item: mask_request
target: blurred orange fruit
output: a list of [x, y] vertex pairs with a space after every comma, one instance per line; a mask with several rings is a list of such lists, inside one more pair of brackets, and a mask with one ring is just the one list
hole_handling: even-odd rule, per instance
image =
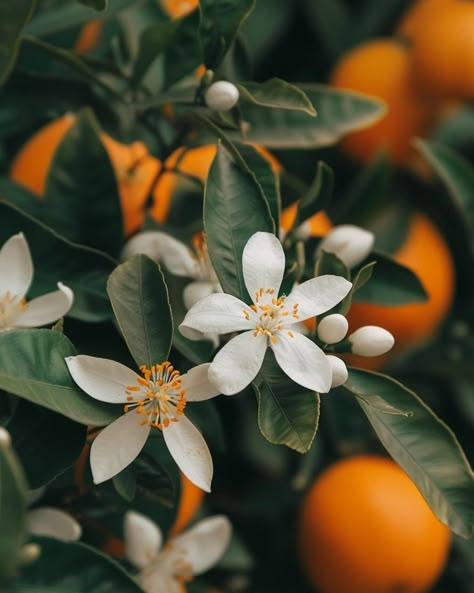
[[[127, 145], [118, 142], [102, 131], [101, 139], [107, 152], [116, 175], [121, 201], [124, 223], [124, 230], [126, 237], [139, 229], [143, 221], [144, 215], [144, 208], [152, 186], [160, 168], [160, 162], [149, 154], [145, 145], [140, 140]], [[49, 123], [33, 135], [22, 147], [16, 156], [11, 166], [10, 177], [40, 197], [44, 195], [48, 171], [51, 165], [55, 152], [64, 136], [75, 122], [75, 115], [67, 114]]]
[[[427, 301], [421, 303], [401, 305], [392, 307], [365, 303], [353, 303], [348, 316], [351, 332], [364, 325], [378, 325], [390, 331], [396, 337], [393, 352], [424, 342], [433, 336], [448, 313], [452, 304], [455, 291], [455, 265], [446, 241], [436, 226], [422, 212], [416, 212], [412, 215], [406, 238], [393, 256], [395, 260], [409, 268], [418, 276], [428, 295]], [[383, 357], [367, 358], [351, 355], [349, 364], [372, 369], [380, 368], [392, 353]]]
[[423, 136], [429, 131], [433, 117], [434, 106], [417, 92], [412, 81], [410, 48], [394, 39], [375, 39], [357, 46], [344, 55], [335, 67], [330, 79], [330, 84], [336, 88], [350, 90], [374, 96], [385, 101], [387, 106], [387, 113], [375, 124], [362, 130], [351, 133], [344, 137], [341, 144], [344, 151], [354, 159], [363, 162], [368, 161], [383, 149], [387, 151], [392, 161], [397, 164], [403, 164], [410, 156], [412, 151], [410, 143], [413, 136]]
[[396, 30], [396, 33], [410, 39], [422, 28], [437, 10], [447, 4], [450, 4], [458, 0], [416, 0], [410, 7], [403, 16]]
[[178, 508], [175, 520], [170, 530], [169, 535], [175, 535], [183, 529], [197, 513], [201, 506], [205, 495], [204, 491], [190, 481], [185, 475], [181, 473], [181, 494]]
[[83, 54], [88, 52], [96, 47], [100, 39], [103, 28], [103, 21], [99, 20], [92, 20], [84, 25], [81, 29], [73, 50], [78, 54]]
[[198, 0], [161, 0], [161, 5], [168, 15], [173, 18], [179, 18], [186, 15], [192, 11], [198, 6], [199, 2]]
[[414, 484], [401, 468], [390, 460], [379, 456], [361, 455], [345, 459], [334, 464], [317, 478], [303, 500], [299, 521], [298, 538], [301, 560], [308, 578], [319, 593], [423, 593], [434, 583], [444, 568], [451, 538], [449, 529], [437, 519]]
[[465, 99], [474, 99], [474, 3], [466, 0], [453, 0], [436, 9], [424, 22], [423, 26], [417, 29], [412, 38], [413, 72], [420, 89], [434, 97]]
[[[305, 221], [304, 220], [305, 230], [310, 237], [319, 237], [324, 236], [332, 229], [332, 224], [326, 213], [324, 211], [320, 211]], [[297, 211], [298, 201], [296, 201], [281, 212], [280, 223], [281, 228], [287, 231], [293, 226]]]

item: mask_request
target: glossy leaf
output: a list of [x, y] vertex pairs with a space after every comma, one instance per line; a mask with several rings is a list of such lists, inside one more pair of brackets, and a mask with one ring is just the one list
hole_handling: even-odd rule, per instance
[[266, 356], [257, 380], [253, 385], [257, 395], [259, 408], [258, 419], [260, 429], [264, 437], [269, 441], [275, 444], [283, 444], [301, 453], [307, 452], [311, 446], [317, 431], [319, 420], [319, 409], [320, 405], [319, 394], [299, 386], [286, 376], [276, 363], [273, 355], [270, 351]]
[[195, 10], [179, 20], [179, 26], [174, 34], [173, 41], [166, 49], [164, 61], [165, 79], [165, 88], [167, 88], [191, 74], [196, 68], [202, 64], [202, 49], [200, 43], [198, 30], [199, 26], [199, 15], [197, 10]]
[[240, 94], [241, 99], [248, 102], [265, 107], [301, 111], [313, 117], [317, 115], [314, 107], [308, 97], [299, 87], [278, 78], [272, 78], [262, 83], [250, 82], [245, 82], [237, 84]]
[[[456, 533], [464, 537], [470, 537], [473, 531], [474, 517], [474, 477], [462, 450], [453, 433], [414, 393], [400, 383], [386, 376], [356, 369], [350, 369], [349, 378], [343, 388], [357, 396], [358, 402], [387, 451], [412, 479], [438, 518]], [[380, 400], [390, 407], [403, 412], [405, 414], [387, 413], [380, 409]]]
[[23, 29], [32, 14], [36, 4], [36, 0], [15, 0], [14, 2], [6, 1], [0, 2], [0, 85], [4, 83], [9, 75], [15, 63], [19, 48]]
[[47, 224], [70, 240], [79, 243], [117, 255], [123, 242], [123, 222], [119, 191], [114, 171], [106, 149], [100, 138], [100, 129], [91, 111], [85, 110], [78, 115], [74, 124], [64, 136], [55, 152], [48, 174], [44, 204], [45, 217]]
[[21, 230], [25, 235], [30, 248], [34, 264], [34, 283], [28, 294], [28, 299], [56, 290], [58, 281], [62, 282], [74, 291], [74, 304], [68, 315], [87, 321], [97, 321], [111, 318], [111, 311], [106, 292], [106, 279], [114, 267], [114, 260], [96, 250], [72, 243], [59, 235], [54, 231], [7, 201], [4, 196], [0, 194], [0, 244]]
[[110, 276], [107, 287], [108, 292], [117, 321], [128, 347], [138, 366], [144, 365], [148, 368], [167, 359], [170, 351], [173, 333], [173, 324], [167, 288], [160, 268], [155, 262], [145, 255], [136, 255], [117, 267]]
[[101, 403], [87, 395], [76, 386], [69, 372], [64, 359], [77, 354], [75, 348], [64, 334], [46, 329], [34, 329], [32, 330], [15, 330], [0, 334], [0, 388], [65, 416], [81, 424], [101, 426], [108, 424], [121, 414], [123, 408]]
[[385, 104], [380, 100], [348, 91], [337, 90], [325, 85], [302, 83], [297, 85], [305, 93], [319, 115], [315, 118], [304, 113], [280, 109], [268, 109], [260, 106], [249, 104], [241, 104], [243, 117], [249, 124], [247, 135], [249, 141], [263, 144], [269, 148], [286, 148], [290, 149], [311, 148], [318, 148], [334, 144], [348, 133], [371, 125], [380, 119], [386, 112]]
[[209, 69], [216, 69], [224, 58], [232, 43], [238, 31], [240, 26], [254, 8], [255, 4], [255, 0], [201, 0], [199, 4], [200, 14], [200, 19], [199, 32], [204, 54], [204, 64]]
[[361, 288], [371, 279], [376, 262], [370, 262], [359, 269], [352, 280], [352, 286], [350, 291], [337, 307], [338, 313], [345, 315], [347, 314], [349, 310], [354, 297], [355, 292], [356, 292]]
[[316, 175], [308, 190], [301, 198], [298, 203], [296, 215], [293, 227], [298, 227], [301, 223], [310, 218], [319, 211], [324, 210], [328, 207], [331, 201], [334, 187], [334, 175], [332, 169], [322, 161], [318, 161], [317, 166]]
[[26, 503], [27, 484], [19, 461], [10, 445], [0, 443], [0, 479], [1, 483], [0, 494], [0, 587], [15, 574], [18, 564], [20, 551], [26, 539], [26, 523], [25, 519], [27, 502]]
[[244, 300], [248, 299], [242, 271], [242, 252], [249, 238], [257, 231], [275, 232], [269, 208], [255, 179], [238, 167], [224, 148], [219, 144], [216, 156], [210, 168], [205, 190], [204, 207], [204, 225], [210, 257], [224, 291]]

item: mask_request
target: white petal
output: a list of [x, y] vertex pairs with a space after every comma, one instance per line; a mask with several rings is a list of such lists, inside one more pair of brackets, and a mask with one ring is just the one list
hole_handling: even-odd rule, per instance
[[200, 270], [198, 262], [189, 248], [184, 244], [168, 234], [157, 231], [146, 231], [137, 234], [127, 242], [122, 252], [122, 257], [125, 259], [133, 255], [142, 253], [163, 264], [168, 271], [177, 276], [196, 278], [200, 278]]
[[0, 250], [0, 298], [8, 291], [12, 297], [16, 295], [21, 299], [25, 296], [30, 286], [33, 276], [33, 265], [28, 244], [22, 232], [18, 233], [7, 240]]
[[229, 544], [232, 532], [232, 527], [230, 521], [224, 516], [214, 516], [201, 521], [181, 535], [171, 540], [170, 544], [177, 552], [184, 551], [186, 552], [185, 560], [191, 564], [192, 568], [192, 573], [195, 575], [206, 571], [217, 563], [225, 551]]
[[355, 225], [339, 225], [332, 229], [321, 242], [318, 248], [318, 253], [322, 251], [333, 253], [349, 268], [353, 267], [362, 261], [368, 256], [374, 245], [375, 237], [373, 233]]
[[127, 367], [117, 362], [107, 359], [83, 355], [79, 355], [66, 358], [66, 362], [70, 372], [74, 380], [80, 388], [92, 397], [100, 401], [111, 403], [127, 403], [127, 395], [125, 391], [128, 386], [138, 385], [136, 380], [137, 374]]
[[277, 297], [282, 282], [285, 266], [285, 255], [281, 244], [277, 237], [270, 233], [264, 232], [256, 232], [248, 241], [243, 251], [242, 262], [244, 280], [251, 299], [255, 300], [256, 293], [260, 288], [269, 289], [274, 289]]
[[342, 277], [333, 275], [324, 275], [304, 282], [292, 291], [285, 301], [285, 308], [291, 309], [294, 305], [298, 304], [298, 308], [299, 322], [311, 317], [316, 316], [331, 309], [341, 301], [348, 293], [352, 287], [351, 283]]
[[41, 507], [27, 513], [26, 519], [27, 523], [27, 529], [29, 533], [35, 535], [52, 537], [64, 541], [76, 541], [80, 539], [82, 531], [80, 524], [71, 516], [63, 511], [58, 509], [47, 507]]
[[129, 561], [137, 568], [145, 568], [157, 555], [162, 545], [163, 538], [162, 533], [158, 526], [146, 516], [134, 511], [129, 511], [125, 515], [124, 526], [125, 553]]
[[[195, 332], [188, 332], [187, 329], [196, 330], [202, 333], [216, 333], [220, 334], [252, 328], [256, 325], [250, 320], [255, 313], [245, 303], [233, 296], [228, 294], [212, 294], [197, 303], [189, 310], [179, 328], [181, 333], [185, 336], [191, 339], [195, 339]], [[244, 310], [249, 317], [248, 320], [244, 314]]]
[[212, 458], [207, 445], [203, 437], [197, 428], [183, 415], [177, 422], [171, 422], [168, 427], [163, 427], [163, 434], [165, 442], [174, 460], [180, 469], [186, 476], [189, 480], [206, 492], [210, 492], [213, 470]]
[[167, 572], [167, 566], [164, 566], [162, 561], [155, 566], [148, 567], [137, 575], [137, 581], [138, 583], [145, 593], [184, 593], [183, 585], [171, 573]]
[[21, 328], [42, 326], [53, 322], [64, 316], [70, 309], [73, 303], [73, 291], [61, 283], [58, 283], [58, 290], [38, 297], [28, 302], [27, 306], [18, 316], [15, 321], [15, 326]]
[[345, 364], [341, 359], [336, 356], [332, 355], [327, 355], [327, 359], [330, 365], [331, 369], [332, 377], [331, 388], [337, 387], [343, 384], [347, 381], [348, 377], [348, 372], [347, 368]]
[[267, 347], [267, 337], [261, 333], [254, 337], [254, 331], [249, 331], [235, 337], [230, 340], [217, 354], [213, 360], [209, 369], [209, 378], [220, 390], [220, 392], [226, 395], [231, 395], [239, 392], [250, 384], [260, 370]]
[[186, 391], [186, 399], [189, 401], [203, 401], [215, 397], [221, 393], [214, 383], [209, 382], [208, 372], [211, 363], [205, 363], [190, 369], [187, 373], [182, 376], [182, 386]]
[[276, 334], [276, 343], [270, 343], [275, 355], [277, 362], [283, 371], [294, 381], [300, 385], [317, 392], [324, 393], [328, 392], [331, 387], [331, 369], [325, 353], [309, 339], [297, 332], [293, 332], [291, 338], [283, 329]]
[[142, 449], [148, 437], [150, 430], [149, 426], [140, 424], [143, 417], [133, 410], [120, 417], [102, 431], [95, 439], [91, 447], [90, 462], [94, 483], [98, 484], [112, 478], [134, 461]]
[[214, 285], [209, 282], [203, 281], [194, 281], [196, 282], [191, 282], [184, 288], [183, 295], [183, 300], [186, 310], [190, 309], [198, 302], [202, 299], [216, 292], [214, 289]]

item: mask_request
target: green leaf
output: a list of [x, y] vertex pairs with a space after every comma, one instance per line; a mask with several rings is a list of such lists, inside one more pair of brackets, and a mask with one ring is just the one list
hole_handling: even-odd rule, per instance
[[45, 222], [68, 239], [115, 255], [119, 253], [123, 240], [124, 231], [120, 198], [114, 170], [105, 147], [100, 138], [100, 128], [91, 111], [87, 109], [77, 115], [74, 125], [67, 132], [56, 150], [48, 173], [44, 203]]
[[6, 81], [16, 61], [20, 44], [22, 32], [25, 26], [32, 14], [36, 4], [36, 0], [16, 0], [13, 2], [3, 0], [0, 4], [0, 86]]
[[318, 161], [317, 166], [316, 175], [311, 185], [301, 198], [298, 203], [296, 216], [293, 224], [293, 228], [297, 228], [301, 223], [310, 218], [318, 212], [327, 208], [331, 202], [334, 186], [334, 174], [331, 168], [322, 161]]
[[[8, 428], [12, 438], [13, 445], [25, 471], [30, 488], [38, 488], [50, 482], [73, 464], [80, 454], [85, 442], [87, 427], [72, 421], [64, 416], [22, 400], [18, 406]], [[40, 459], [48, 462], [38, 463]]]
[[354, 297], [354, 293], [364, 286], [367, 282], [371, 279], [376, 262], [370, 262], [359, 269], [356, 274], [352, 280], [352, 286], [350, 291], [337, 307], [338, 313], [346, 315], [350, 309], [350, 307]]
[[102, 11], [106, 9], [107, 7], [108, 0], [79, 0], [79, 2], [85, 6], [91, 7], [98, 11]]
[[426, 302], [428, 296], [422, 284], [414, 272], [387, 256], [379, 253], [375, 253], [376, 263], [372, 276], [369, 282], [360, 287], [358, 291], [354, 294], [353, 300], [359, 302], [366, 302], [375, 303], [387, 306], [395, 306], [412, 303]]
[[0, 334], [0, 388], [65, 416], [82, 424], [100, 426], [108, 424], [122, 412], [121, 406], [114, 406], [97, 401], [86, 394], [74, 383], [64, 359], [77, 354], [75, 348], [64, 334], [46, 329], [35, 329], [31, 330], [14, 330]]
[[[412, 479], [438, 518], [456, 533], [464, 537], [470, 537], [473, 531], [474, 517], [474, 481], [472, 472], [456, 438], [450, 429], [410, 390], [395, 380], [380, 374], [350, 368], [349, 378], [342, 388], [355, 395], [383, 445], [394, 459]], [[394, 413], [388, 413], [380, 408], [380, 400], [390, 407], [411, 414], [410, 416]]]
[[269, 109], [255, 105], [241, 103], [242, 116], [248, 123], [247, 139], [252, 142], [260, 143], [269, 148], [285, 148], [289, 149], [318, 148], [334, 144], [347, 133], [364, 128], [378, 121], [386, 112], [385, 104], [380, 100], [348, 91], [337, 90], [325, 85], [298, 83], [298, 87], [305, 93], [318, 112], [318, 117], [314, 118], [302, 112], [292, 111], [281, 109]]
[[284, 374], [276, 362], [272, 352], [268, 350], [257, 380], [253, 384], [258, 400], [259, 409], [258, 414], [259, 427], [264, 437], [269, 441], [275, 444], [282, 444], [301, 453], [305, 453], [310, 449], [318, 428], [320, 403], [319, 394], [298, 385]]
[[184, 17], [178, 20], [179, 25], [173, 38], [173, 42], [167, 48], [165, 54], [165, 87], [167, 88], [176, 82], [181, 80], [186, 76], [191, 74], [196, 68], [202, 64], [202, 49], [199, 40], [198, 28], [199, 26], [199, 15], [196, 9]]
[[315, 270], [314, 277], [330, 274], [328, 275], [334, 275], [341, 276], [346, 279], [350, 279], [350, 273], [347, 267], [335, 254], [323, 251], [318, 256], [315, 265]]
[[204, 54], [204, 63], [207, 68], [215, 70], [219, 66], [233, 42], [241, 25], [253, 9], [255, 5], [255, 0], [201, 0], [199, 4], [200, 16], [199, 32]]
[[333, 60], [347, 49], [348, 40], [354, 27], [353, 15], [345, 0], [319, 0], [315, 3], [314, 0], [304, 0], [304, 7], [310, 25], [314, 28], [324, 47], [328, 52]]
[[34, 283], [28, 294], [28, 299], [57, 289], [57, 282], [61, 281], [74, 291], [74, 304], [68, 315], [87, 321], [99, 321], [111, 318], [111, 310], [106, 291], [106, 281], [115, 264], [113, 259], [93, 249], [72, 243], [59, 235], [54, 231], [11, 204], [0, 194], [0, 244], [2, 244], [15, 233], [21, 229], [29, 243], [34, 265]]
[[149, 368], [168, 359], [173, 335], [173, 323], [167, 288], [163, 275], [158, 264], [145, 255], [140, 254], [134, 256], [116, 268], [109, 278], [107, 289], [117, 321], [129, 349], [138, 366], [144, 365]]
[[251, 236], [258, 231], [274, 232], [274, 227], [268, 206], [255, 179], [238, 167], [224, 148], [220, 144], [209, 172], [205, 190], [204, 207], [204, 225], [210, 257], [224, 291], [244, 300], [249, 300], [243, 277], [242, 266], [242, 253], [245, 245]]
[[124, 593], [144, 593], [131, 576], [115, 561], [91, 547], [79, 542], [65, 542], [55, 539], [43, 537], [34, 538], [41, 547], [41, 554], [37, 561], [23, 568], [20, 579], [16, 583], [12, 593], [66, 593], [109, 593], [113, 591]]
[[15, 574], [19, 560], [20, 551], [26, 539], [26, 523], [25, 519], [27, 502], [27, 484], [20, 464], [13, 450], [9, 444], [0, 443], [0, 565], [0, 585]]
[[240, 94], [242, 100], [264, 107], [285, 109], [288, 110], [301, 111], [313, 117], [317, 115], [316, 110], [307, 96], [299, 87], [278, 78], [272, 78], [262, 83], [250, 82], [244, 82], [237, 84]]

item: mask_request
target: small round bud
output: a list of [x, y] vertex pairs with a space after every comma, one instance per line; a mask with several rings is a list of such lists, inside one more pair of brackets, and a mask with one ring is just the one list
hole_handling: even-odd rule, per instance
[[235, 85], [227, 81], [217, 81], [209, 86], [205, 93], [205, 101], [207, 106], [214, 111], [226, 111], [235, 106], [239, 99], [239, 91]]
[[372, 357], [382, 355], [388, 352], [393, 346], [395, 341], [393, 335], [388, 331], [383, 328], [376, 326], [363, 326], [351, 334], [348, 338], [352, 345], [351, 351], [355, 354], [368, 357]]
[[331, 368], [332, 376], [331, 388], [334, 388], [340, 386], [345, 383], [348, 377], [348, 372], [347, 368], [345, 364], [341, 359], [336, 356], [331, 355], [327, 355], [327, 359], [329, 363]]
[[41, 554], [41, 548], [38, 544], [34, 543], [25, 544], [21, 549], [19, 557], [19, 563], [24, 566], [31, 564], [37, 560]]
[[0, 445], [10, 446], [11, 444], [11, 438], [10, 434], [4, 427], [0, 427]]
[[348, 321], [342, 314], [332, 314], [322, 319], [317, 326], [317, 333], [320, 340], [327, 344], [332, 344], [340, 342], [346, 336], [348, 329]]
[[321, 242], [318, 248], [318, 252], [323, 251], [335, 254], [348, 268], [351, 268], [365, 259], [371, 251], [374, 245], [375, 237], [373, 233], [354, 225], [340, 225], [335, 227]]

